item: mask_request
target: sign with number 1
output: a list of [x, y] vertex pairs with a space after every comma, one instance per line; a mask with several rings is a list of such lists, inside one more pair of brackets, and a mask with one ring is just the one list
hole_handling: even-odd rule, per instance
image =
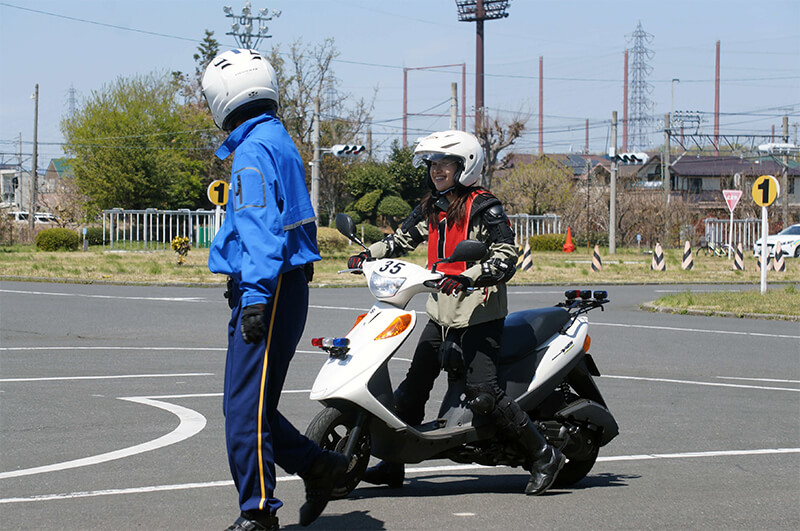
[[773, 203], [780, 194], [780, 189], [779, 184], [776, 178], [770, 175], [763, 175], [757, 178], [752, 188], [752, 196], [754, 200], [759, 206], [766, 207]]

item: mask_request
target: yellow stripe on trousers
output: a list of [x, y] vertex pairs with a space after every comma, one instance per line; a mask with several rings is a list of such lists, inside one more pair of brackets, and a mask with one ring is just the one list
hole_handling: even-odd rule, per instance
[[269, 328], [263, 362], [258, 411], [258, 450], [259, 474], [261, 493], [261, 499], [259, 503], [259, 509], [263, 510], [266, 503], [266, 492], [264, 478], [264, 466], [262, 452], [262, 426], [264, 394], [265, 390], [269, 353], [275, 317], [277, 309], [278, 297], [281, 285], [282, 276], [280, 274], [273, 300], [273, 309], [270, 318]]

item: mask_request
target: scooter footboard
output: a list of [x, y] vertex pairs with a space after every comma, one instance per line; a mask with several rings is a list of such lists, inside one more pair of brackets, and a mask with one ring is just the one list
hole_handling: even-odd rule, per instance
[[483, 435], [480, 430], [474, 429], [471, 424], [449, 428], [439, 428], [436, 421], [419, 426], [394, 429], [381, 422], [371, 422], [370, 427], [370, 434], [372, 443], [371, 454], [377, 458], [396, 462], [409, 463], [418, 463], [431, 458], [456, 447], [476, 441]]

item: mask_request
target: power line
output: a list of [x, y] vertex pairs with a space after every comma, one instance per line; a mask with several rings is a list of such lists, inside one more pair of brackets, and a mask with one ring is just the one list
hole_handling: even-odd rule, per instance
[[0, 6], [2, 6], [54, 17], [59, 18], [116, 29], [138, 33], [174, 39], [192, 42], [202, 42], [201, 40], [182, 37], [173, 35], [126, 27], [100, 22], [50, 12], [28, 8], [10, 4], [4, 2], [0, 2]]

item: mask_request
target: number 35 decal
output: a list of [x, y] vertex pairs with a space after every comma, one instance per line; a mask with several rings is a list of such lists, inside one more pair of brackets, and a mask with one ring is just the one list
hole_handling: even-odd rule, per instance
[[383, 266], [377, 270], [381, 272], [387, 272], [387, 270], [389, 274], [395, 275], [400, 272], [404, 265], [402, 262], [395, 262], [391, 260], [387, 260]]

